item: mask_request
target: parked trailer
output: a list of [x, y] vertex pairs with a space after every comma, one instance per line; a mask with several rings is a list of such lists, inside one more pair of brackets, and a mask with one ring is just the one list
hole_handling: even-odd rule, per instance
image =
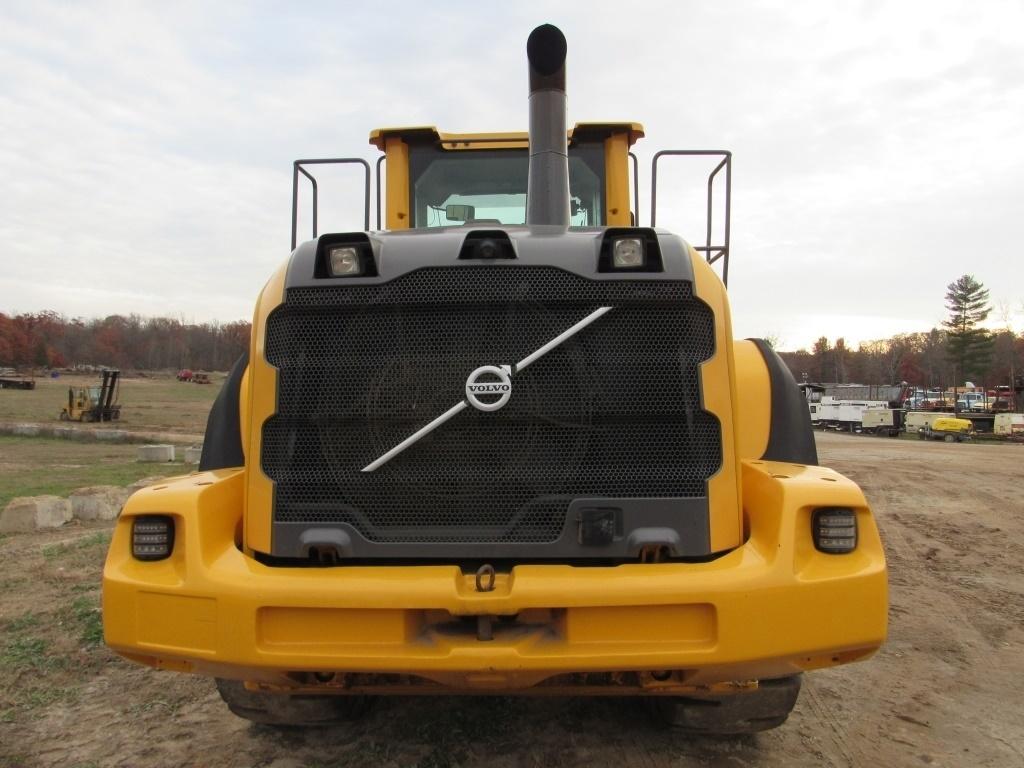
[[950, 411], [926, 411], [908, 410], [906, 414], [906, 421], [905, 430], [911, 434], [917, 433], [919, 429], [933, 426], [936, 419], [945, 418], [958, 418], [970, 421], [974, 431], [978, 433], [989, 434], [993, 433], [995, 420], [998, 416], [1007, 414], [980, 413], [966, 412], [954, 413]]
[[905, 385], [884, 386], [872, 385], [823, 385], [804, 382], [798, 385], [808, 405], [812, 425], [825, 429], [833, 429], [897, 436], [903, 427], [905, 412], [899, 407], [902, 394], [907, 390]]
[[10, 389], [31, 390], [35, 389], [35, 381], [30, 379], [10, 378], [0, 378], [0, 389]]
[[994, 433], [999, 436], [1011, 436], [1024, 432], [1024, 414], [1020, 413], [1001, 413], [994, 416]]
[[888, 409], [887, 401], [853, 400], [839, 400], [827, 395], [822, 398], [815, 413], [812, 409], [812, 423], [824, 429], [833, 429], [853, 432], [862, 430], [864, 413], [870, 409]]
[[923, 440], [942, 440], [949, 443], [969, 441], [975, 430], [971, 422], [967, 419], [951, 417], [944, 417], [935, 420], [932, 424], [921, 428], [918, 432], [919, 438]]
[[908, 434], [917, 434], [921, 428], [930, 428], [937, 419], [944, 418], [953, 418], [954, 414], [950, 412], [916, 411], [907, 411], [905, 419], [905, 429]]
[[864, 432], [892, 437], [897, 437], [903, 429], [905, 418], [905, 411], [900, 409], [882, 408], [869, 408], [864, 410], [861, 425]]

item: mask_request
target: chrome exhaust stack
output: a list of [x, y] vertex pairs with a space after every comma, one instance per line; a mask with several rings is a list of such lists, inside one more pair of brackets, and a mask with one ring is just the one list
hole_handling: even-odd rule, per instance
[[569, 189], [565, 61], [567, 46], [563, 33], [553, 25], [546, 24], [535, 28], [528, 38], [527, 49], [529, 64], [529, 168], [526, 210], [526, 225], [550, 225], [568, 227], [570, 223], [570, 204]]

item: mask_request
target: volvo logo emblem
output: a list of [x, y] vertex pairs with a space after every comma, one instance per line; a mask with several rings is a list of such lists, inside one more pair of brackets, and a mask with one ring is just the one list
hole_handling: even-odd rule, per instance
[[[471, 405], [479, 410], [488, 412], [495, 411], [503, 407], [510, 399], [512, 390], [511, 379], [511, 366], [483, 366], [474, 370], [468, 377], [465, 388], [466, 399]], [[480, 400], [481, 396], [487, 397], [490, 401]], [[496, 395], [498, 399], [490, 399]]]
[[[363, 468], [361, 472], [373, 472], [470, 406], [482, 411], [495, 411], [503, 407], [511, 397], [511, 378], [514, 370], [517, 374], [552, 350], [556, 348], [611, 310], [609, 305], [595, 310], [581, 320], [562, 332], [521, 360], [513, 367], [509, 365], [495, 366], [483, 366], [473, 371], [468, 378], [465, 387], [465, 399], [461, 400]], [[489, 402], [480, 398], [487, 398]]]

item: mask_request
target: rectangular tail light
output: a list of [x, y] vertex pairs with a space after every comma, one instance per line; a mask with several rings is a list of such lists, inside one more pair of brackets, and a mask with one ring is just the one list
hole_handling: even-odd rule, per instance
[[135, 559], [145, 561], [156, 561], [168, 558], [173, 550], [174, 536], [174, 521], [170, 516], [158, 515], [148, 515], [134, 518], [132, 525], [132, 554]]
[[857, 546], [857, 526], [856, 515], [852, 509], [844, 508], [822, 508], [814, 511], [812, 520], [813, 536], [815, 547], [820, 551], [831, 554], [842, 554], [852, 552]]

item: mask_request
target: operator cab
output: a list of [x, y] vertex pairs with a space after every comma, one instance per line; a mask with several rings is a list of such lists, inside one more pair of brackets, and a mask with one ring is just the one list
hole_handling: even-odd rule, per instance
[[[370, 134], [370, 143], [385, 153], [387, 176], [387, 229], [428, 228], [477, 223], [512, 226], [526, 224], [527, 183], [529, 164], [527, 133], [445, 134], [432, 127], [377, 129]], [[627, 226], [635, 222], [635, 212], [631, 210], [628, 186], [624, 183], [628, 176], [629, 149], [645, 132], [637, 123], [583, 123], [568, 131], [568, 159], [572, 226]]]
[[[293, 162], [291, 248], [294, 252], [300, 242], [299, 209], [300, 186], [309, 185], [311, 207], [306, 209], [313, 241], [319, 237], [317, 169], [326, 166], [357, 166], [363, 174], [363, 233], [440, 229], [467, 225], [481, 229], [516, 227], [529, 223], [527, 204], [531, 158], [528, 132], [447, 134], [432, 126], [379, 128], [370, 132], [369, 143], [381, 151], [374, 166], [359, 157], [302, 159]], [[569, 207], [564, 225], [577, 229], [641, 227], [639, 160], [630, 148], [645, 134], [642, 125], [631, 122], [578, 123], [566, 131]], [[657, 227], [659, 161], [674, 158], [705, 164], [702, 173], [707, 196], [703, 237], [689, 243], [710, 264], [720, 263], [722, 281], [728, 285], [731, 195], [731, 153], [724, 150], [670, 150], [654, 152], [650, 165], [649, 228]], [[372, 189], [376, 194], [376, 225], [371, 227]], [[716, 201], [716, 190], [725, 194]]]

